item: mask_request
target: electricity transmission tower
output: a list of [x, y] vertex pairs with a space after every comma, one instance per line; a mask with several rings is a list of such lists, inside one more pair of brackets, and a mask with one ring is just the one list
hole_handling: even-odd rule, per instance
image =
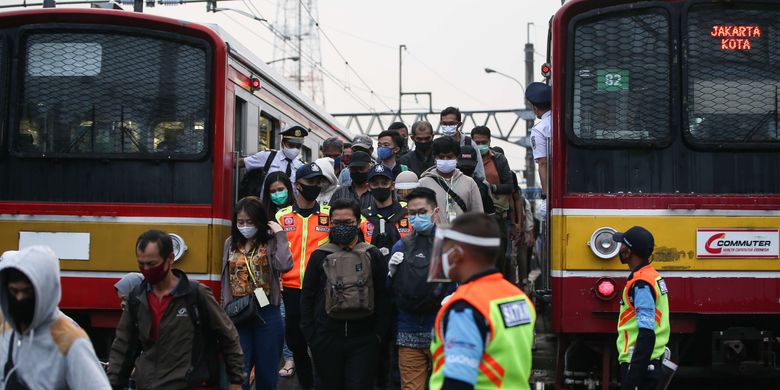
[[272, 65], [277, 69], [300, 90], [320, 106], [325, 107], [323, 77], [321, 67], [320, 34], [314, 20], [318, 20], [317, 0], [277, 0], [276, 24], [281, 34], [277, 34], [274, 41], [274, 59], [281, 59]]

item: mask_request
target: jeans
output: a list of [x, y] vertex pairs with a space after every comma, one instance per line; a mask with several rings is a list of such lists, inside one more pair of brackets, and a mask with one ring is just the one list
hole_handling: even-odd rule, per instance
[[250, 389], [249, 380], [251, 369], [255, 369], [255, 385], [257, 389], [276, 389], [278, 378], [278, 366], [281, 355], [284, 333], [283, 323], [280, 308], [273, 305], [268, 305], [259, 310], [263, 321], [257, 319], [245, 324], [237, 325], [244, 361], [244, 370], [246, 378], [242, 388], [246, 390]]
[[[283, 344], [283, 356], [285, 361], [292, 361], [293, 359], [293, 354], [291, 350], [289, 348], [287, 344], [286, 339]], [[284, 303], [282, 300], [280, 307], [283, 320], [286, 319], [286, 312]]]

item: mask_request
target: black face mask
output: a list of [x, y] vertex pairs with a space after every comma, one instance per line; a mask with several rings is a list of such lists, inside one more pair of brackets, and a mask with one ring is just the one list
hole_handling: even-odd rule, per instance
[[358, 232], [358, 227], [353, 225], [333, 225], [330, 230], [330, 237], [332, 242], [338, 245], [346, 245], [350, 244], [354, 241], [357, 236]]
[[17, 325], [22, 324], [31, 325], [35, 311], [35, 299], [33, 295], [18, 301], [15, 297], [9, 295], [8, 300], [9, 312], [13, 318]]
[[459, 166], [458, 167], [458, 168], [463, 174], [467, 176], [472, 177], [475, 170], [475, 168], [466, 168]]
[[320, 194], [322, 189], [320, 186], [314, 185], [315, 186], [300, 184], [301, 189], [300, 187], [299, 191], [303, 198], [309, 201], [315, 201]]
[[392, 189], [388, 188], [374, 188], [376, 189], [371, 189], [370, 191], [372, 195], [377, 201], [381, 202], [385, 202], [390, 196], [392, 192]]
[[367, 182], [368, 178], [368, 173], [366, 172], [351, 172], [350, 170], [350, 175], [352, 179], [353, 183], [358, 184], [356, 185], [361, 185]]
[[432, 143], [431, 141], [425, 142], [419, 142], [415, 141], [415, 145], [416, 151], [417, 151], [422, 154], [427, 154], [429, 153], [431, 149]]

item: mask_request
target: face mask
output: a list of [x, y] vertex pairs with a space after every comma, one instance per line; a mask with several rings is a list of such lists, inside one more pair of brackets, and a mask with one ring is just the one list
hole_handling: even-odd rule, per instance
[[250, 238], [254, 237], [258, 230], [256, 227], [252, 226], [247, 226], [243, 227], [238, 227], [239, 232], [247, 239], [252, 239]]
[[354, 241], [357, 236], [358, 230], [358, 226], [348, 225], [333, 225], [330, 230], [330, 237], [332, 242], [338, 245], [346, 245], [350, 244]]
[[17, 300], [14, 296], [9, 295], [8, 300], [8, 308], [9, 312], [17, 324], [31, 325], [35, 311], [35, 300], [34, 296], [27, 297], [21, 300]]
[[390, 196], [392, 192], [392, 189], [388, 188], [377, 188], [370, 190], [370, 191], [372, 195], [377, 201], [381, 202], [385, 202]]
[[149, 269], [140, 269], [140, 271], [143, 275], [145, 279], [149, 284], [154, 285], [162, 281], [168, 273], [170, 269], [165, 269], [166, 260], [159, 265], [153, 268]]
[[402, 137], [402, 142], [401, 147], [402, 151], [404, 150], [408, 150], [408, 137]]
[[319, 195], [321, 191], [321, 187], [315, 185], [313, 186], [300, 184], [301, 188], [300, 188], [299, 192], [303, 197], [305, 199], [309, 201], [315, 201]]
[[475, 149], [480, 152], [481, 155], [484, 155], [488, 153], [489, 149], [489, 145], [485, 144], [481, 145], [475, 145]]
[[431, 141], [425, 142], [419, 142], [415, 141], [415, 149], [422, 154], [427, 154], [431, 149], [432, 143]]
[[457, 132], [457, 125], [442, 125], [441, 128], [441, 133], [446, 136], [454, 136]]
[[367, 182], [368, 178], [368, 173], [366, 172], [350, 172], [350, 176], [352, 179], [353, 183], [358, 184], [356, 185], [361, 185]]
[[280, 191], [273, 193], [270, 194], [271, 201], [275, 204], [279, 206], [285, 205], [288, 201], [289, 197], [288, 190], [283, 190], [285, 191]]
[[438, 160], [437, 158], [436, 162], [436, 166], [438, 171], [445, 174], [448, 174], [454, 171], [457, 165], [457, 160]]
[[428, 231], [433, 228], [434, 225], [432, 221], [432, 214], [416, 214], [418, 215], [410, 216], [409, 220], [415, 232], [424, 232]]
[[393, 148], [380, 146], [377, 150], [377, 156], [380, 161], [384, 161], [389, 159], [392, 158], [393, 154]]
[[447, 277], [451, 279], [450, 272], [452, 270], [452, 266], [449, 259], [450, 254], [455, 251], [458, 247], [453, 247], [448, 251], [442, 254], [442, 270]]
[[475, 168], [470, 168], [458, 167], [459, 170], [465, 175], [471, 177], [473, 174], [475, 170]]
[[294, 148], [284, 148], [283, 147], [282, 152], [286, 158], [292, 160], [298, 157], [300, 153], [300, 149]]

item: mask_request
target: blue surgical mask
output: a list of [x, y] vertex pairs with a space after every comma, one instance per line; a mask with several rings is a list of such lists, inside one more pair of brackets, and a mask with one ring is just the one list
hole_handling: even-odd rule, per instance
[[393, 148], [381, 146], [379, 146], [377, 150], [377, 156], [380, 161], [384, 161], [389, 159], [392, 158], [393, 154]]
[[428, 231], [433, 228], [434, 225], [432, 221], [432, 214], [418, 214], [408, 217], [414, 231], [419, 232], [424, 232]]

